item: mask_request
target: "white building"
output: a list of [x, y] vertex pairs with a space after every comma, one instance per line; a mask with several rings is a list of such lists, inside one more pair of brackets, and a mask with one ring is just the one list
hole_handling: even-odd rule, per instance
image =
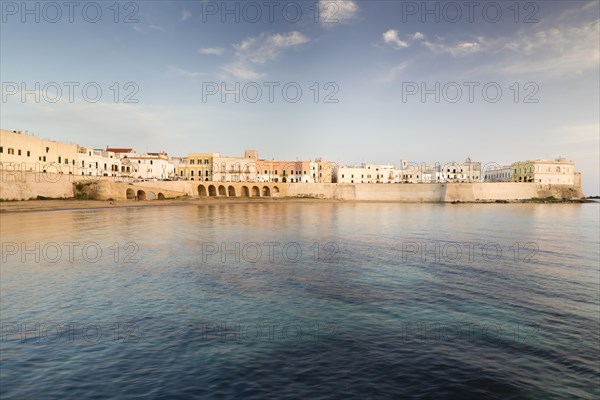
[[139, 154], [130, 148], [107, 148], [105, 151], [115, 153], [119, 158], [122, 176], [132, 179], [141, 180], [157, 180], [174, 179], [176, 168], [174, 163], [168, 158], [168, 154], [165, 152]]
[[497, 165], [489, 168], [484, 172], [484, 182], [512, 182], [512, 169], [510, 165], [502, 166]]
[[78, 168], [77, 174], [83, 176], [106, 177], [121, 177], [121, 163], [119, 158], [116, 153], [100, 149], [90, 149], [78, 146], [77, 159], [76, 164]]
[[469, 158], [467, 158], [464, 163], [449, 163], [441, 166], [440, 182], [481, 182], [481, 162], [474, 162]]
[[401, 174], [394, 165], [363, 164], [359, 166], [342, 166], [337, 169], [336, 173], [337, 183], [399, 183]]

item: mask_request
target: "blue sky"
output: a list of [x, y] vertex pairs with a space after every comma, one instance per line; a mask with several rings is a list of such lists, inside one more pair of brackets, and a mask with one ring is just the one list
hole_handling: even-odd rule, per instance
[[[113, 2], [78, 2], [70, 22], [69, 9], [62, 7], [60, 18], [54, 9], [39, 2], [39, 16], [24, 13], [22, 2], [2, 2], [0, 71], [3, 88], [1, 124], [3, 128], [27, 130], [43, 137], [95, 147], [133, 147], [139, 151], [167, 151], [170, 155], [215, 151], [228, 155], [242, 155], [245, 148], [258, 149], [260, 157], [293, 160], [319, 157], [344, 164], [365, 162], [398, 164], [400, 159], [432, 163], [464, 160], [468, 156], [483, 162], [509, 163], [513, 161], [564, 156], [573, 160], [584, 175], [584, 189], [588, 195], [599, 194], [599, 22], [600, 4], [596, 1], [555, 1], [519, 2], [516, 16], [513, 1], [481, 2], [473, 10], [472, 22], [463, 1], [457, 3], [461, 16], [446, 2], [427, 2], [428, 10], [439, 9], [437, 22], [434, 14], [423, 15], [422, 2], [386, 1], [324, 1], [273, 2], [274, 18], [270, 20], [266, 3], [178, 1], [121, 2], [116, 23]], [[236, 103], [233, 96], [206, 95], [206, 89], [223, 84], [232, 90], [237, 82], [248, 94]], [[93, 81], [102, 89], [101, 99], [93, 103], [83, 97], [81, 87]], [[290, 82], [303, 90], [297, 103], [286, 102], [281, 89]], [[40, 83], [40, 102], [31, 94], [22, 99], [12, 84], [33, 90]], [[435, 91], [438, 82], [440, 102], [433, 95], [410, 94], [409, 90], [424, 87]], [[222, 20], [219, 10], [239, 8], [239, 23], [234, 12]], [[71, 102], [64, 82], [78, 82]], [[255, 86], [262, 87], [262, 95], [255, 104], [247, 100], [256, 96]], [[273, 102], [269, 102], [267, 81], [274, 85]], [[132, 96], [138, 103], [125, 102], [125, 94], [133, 94], [133, 88], [139, 89]], [[56, 89], [49, 82], [56, 82], [63, 92], [56, 102]], [[503, 91], [497, 102], [492, 102], [497, 86]], [[92, 24], [97, 4], [103, 14]], [[255, 5], [262, 11], [261, 17], [254, 21]], [[323, 102], [328, 93], [337, 103]], [[298, 5], [303, 14], [293, 22]], [[321, 18], [315, 22], [315, 8], [319, 8]], [[317, 86], [319, 90], [318, 102], [313, 101]], [[115, 81], [120, 91], [115, 101]], [[35, 2], [28, 2], [29, 9], [35, 10]], [[125, 22], [127, 15], [138, 22]], [[287, 15], [281, 10], [289, 2]], [[457, 85], [463, 93], [458, 99]]]

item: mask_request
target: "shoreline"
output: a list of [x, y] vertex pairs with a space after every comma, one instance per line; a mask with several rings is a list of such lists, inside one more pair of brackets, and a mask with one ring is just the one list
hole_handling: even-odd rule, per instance
[[168, 207], [190, 205], [227, 204], [283, 203], [353, 203], [418, 204], [445, 204], [449, 205], [468, 204], [574, 204], [597, 203], [593, 200], [570, 200], [548, 201], [544, 199], [518, 200], [511, 200], [464, 202], [410, 202], [355, 200], [343, 200], [312, 198], [294, 198], [290, 197], [284, 198], [219, 198], [208, 197], [204, 198], [169, 199], [165, 200], [131, 201], [81, 200], [72, 198], [68, 199], [28, 200], [4, 201], [0, 202], [0, 214], [7, 214], [27, 212], [66, 211], [122, 208], [157, 207]]

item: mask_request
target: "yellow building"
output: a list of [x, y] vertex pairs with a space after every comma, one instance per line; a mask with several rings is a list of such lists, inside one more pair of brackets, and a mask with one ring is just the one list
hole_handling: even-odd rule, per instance
[[575, 178], [574, 163], [561, 157], [553, 161], [540, 160], [517, 162], [511, 164], [511, 169], [512, 181], [517, 182], [533, 182], [543, 184], [561, 184], [572, 185], [576, 183]]
[[190, 153], [177, 167], [177, 176], [180, 179], [188, 180], [213, 181], [213, 166], [214, 158], [220, 156], [220, 153]]
[[63, 174], [78, 174], [78, 165], [77, 161], [78, 153], [78, 146], [74, 144], [67, 144], [48, 140], [44, 140], [32, 135], [18, 131], [0, 130], [0, 168], [7, 170], [11, 170], [45, 172]]

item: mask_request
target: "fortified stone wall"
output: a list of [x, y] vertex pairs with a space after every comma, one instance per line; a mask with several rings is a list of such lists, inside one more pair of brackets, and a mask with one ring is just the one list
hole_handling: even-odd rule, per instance
[[468, 202], [506, 200], [525, 200], [533, 198], [541, 198], [554, 197], [558, 199], [573, 200], [585, 198], [580, 188], [576, 185], [541, 185], [534, 183], [459, 183], [437, 184], [342, 184], [320, 183], [242, 183], [220, 182], [168, 181], [126, 183], [114, 182], [112, 177], [93, 181], [89, 178], [45, 173], [24, 173], [0, 170], [0, 200], [26, 200], [40, 196], [58, 198], [73, 198], [76, 193], [88, 198], [103, 200], [111, 199], [118, 200], [172, 198], [186, 195], [190, 196], [225, 197], [271, 197], [313, 198], [358, 201], [387, 201], [420, 203], [431, 202]]

